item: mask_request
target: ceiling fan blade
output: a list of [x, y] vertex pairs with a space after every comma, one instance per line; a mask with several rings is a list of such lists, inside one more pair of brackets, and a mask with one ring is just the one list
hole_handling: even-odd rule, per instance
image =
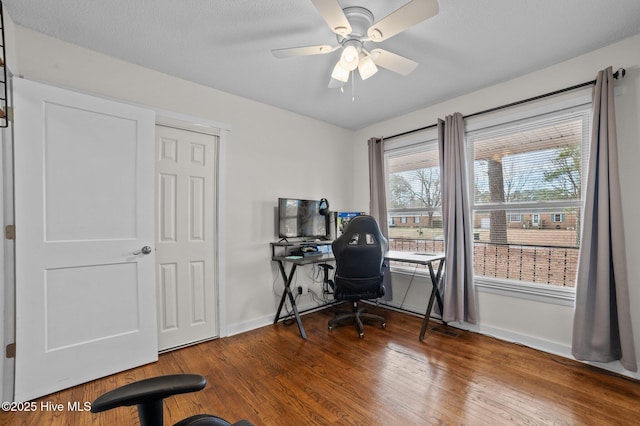
[[311, 1], [334, 33], [345, 36], [352, 32], [351, 26], [337, 0], [311, 0]]
[[393, 12], [372, 25], [367, 32], [369, 38], [375, 42], [381, 42], [435, 15], [439, 13], [439, 8], [437, 0], [413, 0]]
[[419, 64], [416, 62], [410, 59], [382, 49], [374, 49], [370, 52], [370, 56], [376, 65], [384, 68], [399, 74], [405, 76], [414, 71]]
[[307, 46], [288, 48], [278, 49], [274, 49], [270, 52], [277, 58], [283, 58], [305, 56], [323, 54], [329, 53], [334, 51], [340, 47], [339, 45], [334, 47], [329, 45], [316, 45], [312, 46]]

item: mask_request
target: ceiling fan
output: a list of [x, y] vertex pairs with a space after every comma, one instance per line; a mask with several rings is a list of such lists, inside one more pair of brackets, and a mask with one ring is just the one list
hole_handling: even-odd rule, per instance
[[374, 15], [366, 8], [357, 6], [342, 8], [337, 0], [310, 0], [337, 37], [337, 45], [318, 45], [276, 49], [271, 51], [276, 58], [284, 58], [323, 54], [327, 54], [342, 48], [341, 55], [331, 74], [330, 88], [340, 87], [349, 80], [349, 75], [357, 68], [362, 79], [366, 80], [377, 72], [379, 66], [404, 76], [413, 72], [419, 63], [381, 48], [367, 50], [365, 46], [368, 42], [379, 43], [437, 14], [439, 9], [437, 0], [412, 0], [385, 17], [374, 23]]

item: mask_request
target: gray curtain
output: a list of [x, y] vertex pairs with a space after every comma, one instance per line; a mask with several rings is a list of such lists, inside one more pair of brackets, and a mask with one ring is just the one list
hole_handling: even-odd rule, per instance
[[[377, 221], [384, 236], [388, 239], [388, 224], [386, 194], [386, 179], [384, 165], [384, 144], [382, 139], [378, 138], [369, 138], [368, 143], [369, 173], [370, 177], [369, 181], [370, 185], [370, 213]], [[383, 266], [385, 294], [382, 299], [388, 301], [393, 300], [391, 276], [389, 266], [386, 262]]]
[[382, 139], [378, 138], [370, 138], [368, 141], [369, 171], [370, 175], [370, 213], [378, 222], [384, 236], [388, 238], [388, 223], [387, 214], [386, 191], [386, 185], [384, 165], [384, 144]]
[[476, 324], [476, 306], [473, 279], [473, 238], [466, 163], [466, 148], [464, 138], [464, 122], [461, 113], [456, 113], [438, 121], [438, 135], [442, 197], [443, 226], [445, 246], [445, 265], [443, 307], [442, 318], [444, 322], [463, 321]]
[[573, 330], [572, 355], [580, 360], [604, 362], [619, 360], [628, 371], [637, 371], [637, 362], [633, 339], [630, 310], [620, 186], [619, 182], [612, 67], [598, 73], [593, 94], [593, 119], [585, 198], [584, 215], [577, 283]]

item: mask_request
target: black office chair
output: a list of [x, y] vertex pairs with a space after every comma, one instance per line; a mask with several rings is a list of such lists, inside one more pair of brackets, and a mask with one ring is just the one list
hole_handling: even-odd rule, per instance
[[336, 263], [336, 271], [334, 277], [334, 299], [353, 302], [352, 312], [340, 315], [329, 321], [329, 331], [338, 325], [355, 324], [360, 338], [364, 338], [364, 330], [363, 323], [379, 323], [383, 329], [387, 326], [384, 317], [367, 313], [365, 309], [359, 309], [358, 304], [360, 300], [376, 299], [384, 295], [383, 276], [382, 268], [384, 257], [388, 247], [387, 239], [382, 235], [378, 224], [372, 216], [361, 215], [352, 219], [341, 236], [333, 242], [332, 248]]
[[[156, 377], [145, 379], [122, 386], [106, 393], [97, 398], [91, 405], [91, 413], [97, 413], [119, 407], [137, 405], [140, 422], [140, 426], [163, 426], [163, 400], [169, 396], [202, 390], [206, 385], [206, 380], [204, 376], [193, 374], [176, 374]], [[205, 414], [199, 414], [188, 417], [173, 426], [253, 426], [246, 420], [242, 420], [232, 424], [217, 416]]]

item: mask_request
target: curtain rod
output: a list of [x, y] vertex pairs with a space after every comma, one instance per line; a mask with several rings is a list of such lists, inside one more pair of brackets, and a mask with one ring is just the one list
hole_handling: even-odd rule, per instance
[[[520, 105], [537, 100], [574, 90], [595, 84], [596, 80], [589, 81], [562, 89], [514, 102], [506, 104], [463, 116], [464, 119], [473, 117]], [[382, 137], [382, 140], [386, 140], [418, 132], [436, 127], [438, 124], [432, 124], [427, 126], [407, 131], [387, 137]], [[620, 68], [612, 75], [616, 79], [621, 79], [625, 76], [626, 72], [625, 68]]]

